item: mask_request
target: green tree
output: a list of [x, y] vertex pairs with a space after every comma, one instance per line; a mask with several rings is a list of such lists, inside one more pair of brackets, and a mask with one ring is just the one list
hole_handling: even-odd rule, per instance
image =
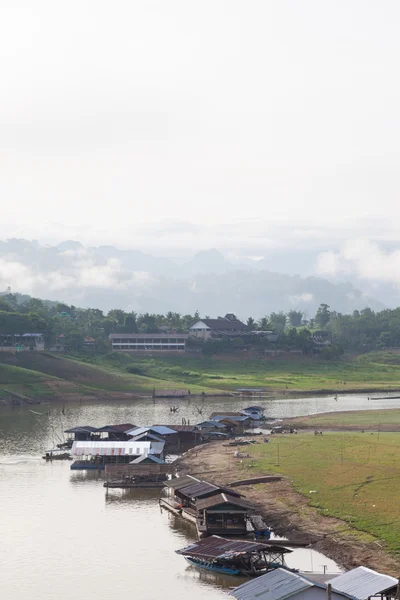
[[327, 326], [330, 320], [331, 313], [330, 312], [330, 308], [328, 304], [322, 303], [317, 310], [314, 320], [317, 327], [324, 328]]
[[278, 313], [274, 313], [276, 312], [271, 313], [270, 318], [270, 323], [272, 327], [272, 329], [278, 333], [282, 333], [284, 330], [286, 326], [287, 322], [287, 317], [285, 313], [281, 311]]
[[303, 317], [303, 313], [302, 311], [290, 310], [287, 316], [290, 324], [294, 327], [299, 327], [301, 324]]
[[254, 331], [256, 328], [256, 323], [254, 318], [253, 317], [249, 317], [247, 320], [246, 324], [248, 328], [250, 331]]
[[272, 327], [270, 324], [267, 316], [263, 316], [258, 322], [258, 329], [261, 331], [269, 331]]

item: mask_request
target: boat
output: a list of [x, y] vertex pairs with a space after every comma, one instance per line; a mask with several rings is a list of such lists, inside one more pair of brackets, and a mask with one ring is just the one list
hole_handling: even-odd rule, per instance
[[201, 560], [193, 557], [185, 556], [186, 561], [191, 565], [200, 568], [220, 573], [230, 575], [240, 575], [240, 570], [232, 567], [228, 567], [216, 562], [216, 563]]
[[53, 449], [45, 452], [44, 456], [42, 456], [43, 459], [47, 461], [60, 460], [72, 460], [70, 453], [59, 449]]
[[198, 541], [189, 546], [176, 551], [176, 553], [182, 555], [189, 564], [199, 568], [226, 574], [255, 577], [277, 568], [288, 568], [283, 557], [292, 551], [285, 547], [245, 540], [229, 539], [214, 535]]

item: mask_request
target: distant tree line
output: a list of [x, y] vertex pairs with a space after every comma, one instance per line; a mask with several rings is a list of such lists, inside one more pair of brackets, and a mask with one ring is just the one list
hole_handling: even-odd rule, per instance
[[[172, 330], [180, 332], [187, 331], [191, 324], [201, 317], [199, 311], [184, 315], [171, 311], [164, 314], [142, 313], [114, 309], [104, 313], [101, 309], [82, 308], [62, 303], [50, 302], [10, 293], [0, 296], [0, 333], [4, 334], [34, 332], [44, 332], [48, 343], [55, 343], [59, 336], [64, 336], [65, 342], [71, 349], [78, 349], [82, 346], [84, 338], [88, 336], [93, 338], [99, 351], [108, 349], [107, 339], [110, 333], [155, 333]], [[262, 336], [252, 336], [250, 332], [263, 332], [272, 331], [279, 334], [278, 342], [274, 346], [297, 349], [306, 353], [311, 351], [313, 346], [312, 335], [319, 330], [328, 331], [334, 347], [329, 351], [334, 357], [343, 350], [350, 351], [367, 351], [395, 346], [400, 346], [400, 308], [375, 312], [368, 308], [345, 315], [332, 311], [327, 304], [321, 304], [313, 317], [308, 320], [302, 311], [274, 312], [257, 320], [250, 316], [246, 322], [249, 333], [237, 340], [212, 341], [205, 352], [224, 351], [227, 345], [238, 346], [249, 343], [266, 347], [272, 344]]]

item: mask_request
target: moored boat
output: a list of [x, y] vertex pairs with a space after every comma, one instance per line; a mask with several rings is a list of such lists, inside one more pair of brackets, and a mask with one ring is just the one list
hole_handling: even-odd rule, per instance
[[45, 452], [44, 456], [42, 458], [47, 461], [60, 460], [72, 460], [70, 453], [59, 449], [53, 449]]
[[292, 551], [288, 548], [244, 540], [228, 539], [213, 535], [189, 546], [176, 551], [185, 558], [188, 563], [199, 568], [226, 574], [237, 575], [243, 575], [252, 577], [262, 575], [269, 571], [280, 567], [287, 569], [284, 556]]
[[199, 559], [193, 557], [185, 556], [186, 561], [192, 566], [224, 574], [233, 575], [240, 575], [240, 570], [232, 567], [225, 566], [219, 563], [215, 562], [210, 562]]

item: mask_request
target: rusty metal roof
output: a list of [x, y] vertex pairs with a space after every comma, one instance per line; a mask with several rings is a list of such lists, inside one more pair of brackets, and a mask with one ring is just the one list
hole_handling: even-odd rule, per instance
[[277, 552], [281, 554], [292, 552], [290, 550], [283, 547], [267, 545], [255, 542], [244, 540], [236, 540], [228, 539], [217, 536], [210, 536], [182, 549], [176, 551], [176, 553], [186, 556], [210, 558], [214, 559], [221, 558], [231, 558], [240, 555], [263, 551], [267, 553], [273, 553]]
[[225, 504], [231, 504], [236, 506], [240, 509], [245, 509], [246, 512], [254, 506], [251, 503], [236, 496], [226, 493], [220, 493], [209, 498], [200, 499], [196, 501], [196, 508], [200, 510], [206, 509], [210, 509], [213, 507]]

